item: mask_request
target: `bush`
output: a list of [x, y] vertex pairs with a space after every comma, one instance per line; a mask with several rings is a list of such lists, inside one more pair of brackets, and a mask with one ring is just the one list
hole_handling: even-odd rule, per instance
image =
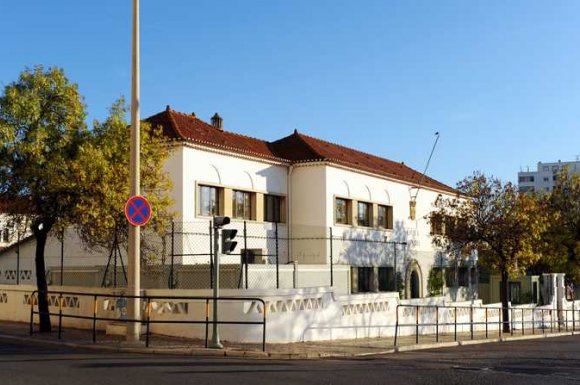
[[443, 294], [443, 280], [440, 268], [436, 268], [432, 267], [429, 273], [428, 282], [428, 290], [430, 296], [438, 296]]

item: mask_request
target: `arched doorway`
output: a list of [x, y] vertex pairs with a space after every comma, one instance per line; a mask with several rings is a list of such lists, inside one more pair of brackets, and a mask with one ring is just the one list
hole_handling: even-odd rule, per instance
[[423, 291], [423, 282], [421, 268], [416, 260], [412, 260], [408, 265], [406, 270], [405, 279], [405, 298], [421, 298]]
[[420, 285], [419, 276], [416, 270], [411, 271], [410, 284], [410, 297], [413, 298], [420, 298]]

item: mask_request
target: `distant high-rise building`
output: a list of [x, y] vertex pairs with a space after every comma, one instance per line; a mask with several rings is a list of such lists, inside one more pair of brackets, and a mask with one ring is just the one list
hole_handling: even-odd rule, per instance
[[560, 161], [548, 163], [538, 162], [537, 167], [537, 171], [522, 171], [518, 172], [518, 186], [520, 192], [549, 191], [552, 191], [555, 185], [557, 179], [557, 175], [563, 168], [567, 167], [569, 173], [580, 173], [580, 160], [564, 162]]

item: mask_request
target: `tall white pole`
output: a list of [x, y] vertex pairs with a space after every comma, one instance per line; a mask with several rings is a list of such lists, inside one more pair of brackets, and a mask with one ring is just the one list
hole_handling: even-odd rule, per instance
[[[140, 93], [139, 54], [139, 0], [133, 0], [132, 39], [132, 88], [131, 111], [131, 131], [130, 154], [130, 196], [140, 195], [140, 122], [139, 103]], [[136, 296], [140, 295], [140, 227], [129, 224], [129, 229], [128, 260], [128, 294]], [[126, 337], [128, 341], [138, 341], [140, 336], [140, 322], [134, 322], [128, 324]], [[136, 298], [129, 301], [128, 318], [133, 319], [140, 319], [141, 315], [140, 310], [140, 300]]]

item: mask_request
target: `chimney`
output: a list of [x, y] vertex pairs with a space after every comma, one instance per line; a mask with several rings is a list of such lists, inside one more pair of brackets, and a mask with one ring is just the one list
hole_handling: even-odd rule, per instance
[[220, 130], [221, 131], [223, 131], [223, 119], [219, 116], [220, 115], [216, 112], [211, 119], [211, 125]]

